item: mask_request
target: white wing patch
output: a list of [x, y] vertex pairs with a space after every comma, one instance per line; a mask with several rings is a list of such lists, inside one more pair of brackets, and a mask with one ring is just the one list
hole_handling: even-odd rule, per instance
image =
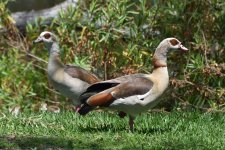
[[145, 99], [149, 94], [150, 94], [151, 90], [146, 93], [142, 95], [137, 95], [138, 99], [141, 100]]

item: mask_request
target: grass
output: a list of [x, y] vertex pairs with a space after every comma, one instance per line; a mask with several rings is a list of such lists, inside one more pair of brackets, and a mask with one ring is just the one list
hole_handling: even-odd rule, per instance
[[84, 117], [79, 116], [73, 112], [66, 111], [58, 114], [50, 113], [41, 113], [25, 112], [16, 117], [9, 114], [3, 115], [2, 113], [0, 120], [0, 149], [80, 149], [149, 149], [225, 149], [225, 115], [222, 113], [215, 113], [187, 112], [157, 113], [146, 113], [138, 117], [135, 122], [136, 128], [134, 133], [129, 132], [128, 127], [128, 118], [121, 119], [113, 113], [107, 112], [94, 112]]

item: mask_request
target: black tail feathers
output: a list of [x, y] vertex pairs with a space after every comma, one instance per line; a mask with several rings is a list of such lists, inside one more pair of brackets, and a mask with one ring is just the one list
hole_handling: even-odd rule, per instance
[[80, 109], [78, 112], [80, 115], [86, 115], [87, 114], [95, 108], [92, 106], [87, 105], [89, 104], [84, 104]]

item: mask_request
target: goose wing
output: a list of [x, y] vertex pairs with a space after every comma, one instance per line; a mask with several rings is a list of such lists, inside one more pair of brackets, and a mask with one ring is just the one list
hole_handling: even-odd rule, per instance
[[79, 79], [88, 83], [91, 84], [101, 81], [100, 79], [99, 79], [93, 74], [82, 68], [78, 66], [70, 65], [66, 65], [64, 69], [65, 72], [69, 75], [74, 78], [79, 78]]
[[153, 83], [150, 79], [146, 78], [144, 74], [136, 74], [134, 75], [130, 75], [121, 77], [111, 80], [96, 83], [90, 86], [87, 90], [87, 91], [82, 94], [80, 98], [82, 102], [87, 104], [91, 106], [107, 106], [117, 99], [122, 98], [124, 98], [135, 95], [142, 95], [146, 93], [153, 87]]

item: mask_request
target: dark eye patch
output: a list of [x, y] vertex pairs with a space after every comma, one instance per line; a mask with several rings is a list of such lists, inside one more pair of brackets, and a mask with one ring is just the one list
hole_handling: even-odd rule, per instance
[[170, 40], [170, 43], [174, 46], [180, 43], [175, 39], [171, 39], [173, 40]]
[[44, 38], [49, 39], [51, 37], [50, 33], [46, 33], [45, 35], [44, 33]]

